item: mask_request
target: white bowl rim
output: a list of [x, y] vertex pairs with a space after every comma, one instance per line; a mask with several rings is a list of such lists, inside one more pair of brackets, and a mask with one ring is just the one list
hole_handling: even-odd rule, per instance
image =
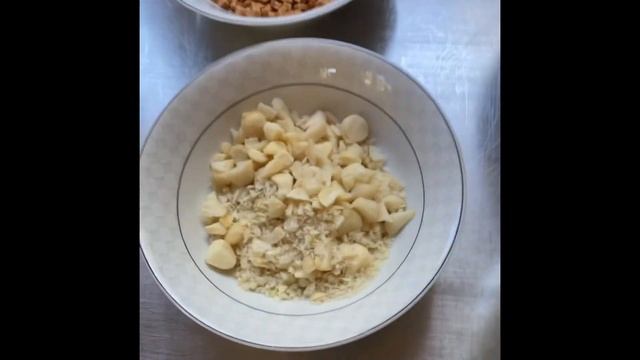
[[388, 319], [357, 335], [331, 343], [314, 346], [292, 347], [275, 346], [256, 343], [235, 337], [224, 333], [204, 323], [194, 316], [173, 298], [158, 279], [148, 261], [141, 244], [139, 246], [146, 264], [156, 283], [171, 302], [186, 315], [201, 326], [226, 339], [237, 343], [264, 350], [294, 352], [322, 350], [347, 344], [363, 338], [380, 330], [393, 322], [413, 307], [416, 303], [422, 299], [435, 282], [448, 262], [450, 258], [464, 220], [466, 211], [465, 191], [466, 187], [466, 169], [459, 141], [447, 117], [442, 108], [420, 82], [400, 67], [379, 54], [365, 48], [349, 43], [330, 39], [311, 37], [299, 37], [274, 40], [254, 44], [232, 52], [212, 62], [197, 74], [173, 96], [156, 119], [145, 138], [140, 153], [140, 158], [142, 158], [147, 141], [151, 136], [158, 122], [163, 116], [172, 103], [197, 79], [222, 62], [241, 55], [257, 48], [283, 42], [298, 41], [309, 41], [325, 43], [331, 45], [344, 47], [367, 54], [389, 65], [413, 82], [433, 103], [440, 114], [452, 138], [459, 160], [461, 179], [461, 197], [460, 212], [454, 235], [451, 244], [443, 261], [434, 275], [428, 283], [414, 299]]
[[207, 12], [195, 7], [183, 0], [177, 0], [180, 4], [193, 11], [208, 18], [222, 22], [236, 25], [262, 27], [285, 25], [300, 23], [306, 21], [322, 16], [338, 9], [351, 2], [353, 0], [336, 0], [330, 3], [299, 14], [273, 17], [254, 17], [242, 16], [231, 13], [216, 14]]

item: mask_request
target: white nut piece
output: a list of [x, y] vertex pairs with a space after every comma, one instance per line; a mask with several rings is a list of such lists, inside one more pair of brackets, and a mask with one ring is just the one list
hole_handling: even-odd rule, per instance
[[311, 208], [315, 210], [323, 208], [322, 207], [322, 206], [317, 198], [313, 198], [312, 200], [311, 198]]
[[404, 185], [396, 178], [392, 175], [391, 174], [387, 174], [389, 179], [389, 188], [395, 191], [400, 191], [404, 189]]
[[296, 142], [304, 140], [304, 134], [299, 128], [294, 131], [285, 132], [282, 138], [286, 143], [291, 144], [295, 143]]
[[276, 244], [286, 236], [286, 232], [279, 226], [277, 226], [273, 231], [263, 236], [263, 241], [270, 244]]
[[308, 148], [307, 155], [311, 163], [315, 165], [321, 166], [330, 163], [329, 156], [333, 149], [333, 145], [329, 142], [321, 142], [323, 143], [316, 144]]
[[297, 124], [301, 121], [301, 118], [297, 111], [293, 110], [294, 111], [291, 111], [290, 115], [292, 119], [296, 125], [297, 126], [301, 126]]
[[225, 226], [224, 226], [219, 222], [217, 222], [210, 225], [206, 226], [205, 227], [206, 232], [211, 235], [221, 235], [219, 236], [225, 235], [226, 231], [227, 231]]
[[217, 153], [213, 155], [210, 161], [210, 163], [218, 161], [220, 161], [228, 159], [229, 156], [225, 153]]
[[380, 171], [374, 171], [374, 174], [369, 183], [377, 185], [379, 189], [376, 199], [382, 199], [386, 196], [392, 193], [390, 186], [391, 179], [387, 173]]
[[379, 204], [378, 207], [379, 211], [378, 215], [377, 222], [382, 222], [391, 221], [390, 215], [388, 211], [387, 210], [386, 206], [383, 205], [385, 204]]
[[389, 236], [393, 236], [397, 235], [400, 231], [408, 222], [412, 220], [415, 215], [415, 210], [405, 210], [407, 211], [402, 211], [390, 214], [389, 217], [390, 218], [385, 224], [385, 230]]
[[278, 187], [277, 195], [283, 197], [291, 191], [293, 186], [293, 178], [290, 174], [286, 173], [280, 173], [272, 176], [271, 179]]
[[294, 179], [298, 180], [302, 178], [302, 175], [303, 165], [301, 161], [294, 161], [294, 162], [289, 169]]
[[300, 130], [298, 129], [290, 118], [288, 118], [284, 119], [276, 120], [275, 123], [281, 126], [285, 131], [286, 132], [296, 131]]
[[338, 148], [338, 140], [339, 140], [336, 134], [335, 134], [330, 126], [327, 126], [327, 137], [332, 146], [332, 153], [336, 151]]
[[289, 192], [286, 196], [289, 199], [301, 201], [310, 201], [309, 195], [306, 193], [304, 189], [300, 188], [296, 188]]
[[354, 210], [347, 208], [344, 209], [342, 214], [343, 218], [338, 227], [336, 231], [336, 236], [341, 236], [348, 233], [353, 231], [357, 231], [361, 229], [363, 224], [363, 221], [360, 215]]
[[234, 144], [242, 144], [244, 141], [246, 137], [243, 130], [242, 129], [238, 129], [238, 130], [232, 128], [230, 131], [231, 132], [232, 140]]
[[303, 179], [313, 177], [318, 177], [320, 174], [321, 170], [319, 167], [307, 164], [303, 164], [301, 167], [301, 178]]
[[333, 267], [331, 263], [333, 252], [333, 246], [326, 243], [320, 244], [314, 248], [314, 255], [315, 253], [314, 261], [315, 269], [321, 271], [330, 271]]
[[329, 207], [334, 204], [334, 203], [339, 196], [344, 193], [344, 189], [337, 183], [335, 182], [329, 186], [322, 189], [318, 195], [319, 202], [325, 207]]
[[329, 271], [332, 269], [331, 262], [330, 258], [326, 256], [316, 256], [314, 260], [315, 269], [321, 271]]
[[338, 158], [338, 164], [345, 166], [354, 163], [358, 163], [362, 162], [363, 152], [362, 147], [357, 144], [352, 144], [345, 150], [339, 153]]
[[266, 199], [267, 210], [267, 214], [268, 218], [272, 219], [277, 218], [282, 218], [285, 214], [286, 205], [280, 200], [274, 197], [267, 200]]
[[292, 233], [298, 230], [299, 229], [299, 225], [296, 218], [295, 217], [291, 217], [286, 219], [283, 225], [284, 230], [290, 233]]
[[332, 143], [327, 141], [328, 142], [324, 142], [320, 143], [314, 145], [314, 150], [317, 156], [321, 158], [328, 158], [331, 153], [333, 152], [334, 148], [333, 144]]
[[342, 258], [345, 263], [347, 271], [351, 273], [354, 273], [372, 263], [373, 257], [370, 253], [367, 248], [360, 244], [355, 243], [353, 244], [348, 244], [344, 243], [340, 244], [338, 250]]
[[237, 260], [234, 252], [230, 245], [224, 240], [219, 239], [213, 241], [209, 246], [207, 253], [206, 262], [216, 268], [223, 270], [227, 270], [232, 269], [235, 265]]
[[224, 227], [228, 229], [233, 223], [233, 214], [229, 212], [227, 214], [219, 219], [219, 223], [223, 225]]
[[360, 183], [356, 183], [356, 184], [351, 191], [351, 195], [355, 198], [361, 197], [374, 200], [378, 191], [378, 186], [372, 184]]
[[334, 165], [332, 164], [327, 164], [321, 168], [319, 174], [318, 178], [319, 178], [323, 186], [327, 186], [331, 185], [332, 181], [332, 177], [334, 170]]
[[245, 186], [253, 182], [255, 173], [254, 172], [253, 164], [252, 160], [245, 160], [245, 161], [238, 162], [234, 168], [227, 172], [221, 173], [214, 173], [213, 177], [215, 185], [219, 188], [224, 187], [229, 185], [233, 185], [239, 187]]
[[213, 183], [215, 186], [217, 190], [223, 189], [224, 187], [232, 185], [229, 176], [229, 171], [227, 172], [214, 172], [212, 177]]
[[301, 179], [297, 182], [295, 187], [300, 187], [305, 190], [309, 197], [312, 197], [318, 194], [322, 189], [322, 185], [320, 181], [317, 177], [309, 177]]
[[338, 145], [338, 152], [342, 152], [346, 150], [347, 148], [346, 144], [345, 144], [344, 140], [339, 140]]
[[264, 134], [266, 139], [272, 141], [279, 140], [283, 139], [284, 135], [284, 129], [279, 125], [275, 123], [269, 122], [268, 122], [264, 124], [263, 129]]
[[270, 106], [260, 102], [257, 107], [257, 110], [263, 114], [267, 120], [271, 121], [274, 120], [277, 115], [277, 113], [275, 109]]
[[278, 116], [283, 119], [291, 119], [291, 117], [290, 112], [285, 102], [280, 98], [274, 98], [271, 104], [273, 108], [277, 113]]
[[210, 192], [212, 193], [208, 194], [202, 206], [201, 213], [202, 216], [205, 221], [210, 222], [214, 218], [219, 218], [223, 216], [227, 213], [227, 209], [219, 200], [215, 192]]
[[361, 215], [366, 222], [370, 223], [374, 223], [378, 221], [379, 216], [380, 212], [378, 203], [372, 200], [360, 197], [354, 200], [352, 204], [353, 208]]
[[327, 187], [322, 189], [318, 195], [319, 202], [325, 207], [329, 207], [334, 204], [335, 201], [340, 194], [339, 190], [332, 187]]
[[228, 171], [232, 169], [235, 163], [233, 159], [227, 159], [229, 160], [215, 161], [210, 163], [210, 167], [212, 171], [217, 172], [224, 172]]
[[313, 257], [308, 255], [304, 257], [302, 261], [302, 270], [307, 274], [311, 274], [315, 269], [315, 263]]
[[399, 196], [393, 194], [389, 194], [382, 199], [382, 201], [386, 208], [389, 212], [395, 212], [405, 207], [406, 205], [405, 200], [403, 199]]
[[243, 161], [249, 159], [249, 157], [246, 150], [244, 145], [238, 144], [236, 144], [231, 147], [229, 151], [229, 154], [234, 161], [237, 162]]
[[303, 129], [307, 128], [306, 127], [306, 123], [308, 122], [309, 118], [309, 116], [307, 115], [302, 115], [296, 120], [295, 118], [295, 125], [300, 128]]
[[261, 112], [257, 111], [251, 111], [242, 114], [241, 124], [241, 128], [246, 138], [254, 137], [259, 138], [264, 138], [263, 126], [266, 122], [266, 118]]
[[272, 107], [276, 110], [279, 120], [275, 122], [285, 129], [285, 131], [290, 131], [295, 128], [290, 112], [287, 106], [283, 100], [279, 98], [274, 98], [272, 101]]
[[222, 142], [220, 145], [220, 150], [221, 152], [226, 154], [228, 153], [231, 146], [232, 145], [228, 142]]
[[[342, 137], [342, 132], [338, 126], [334, 125], [330, 125], [329, 128], [331, 128], [331, 131], [337, 136]], [[328, 120], [328, 117], [327, 118]]]
[[279, 153], [270, 161], [263, 167], [258, 170], [255, 175], [256, 179], [261, 180], [270, 177], [283, 170], [288, 168], [292, 164], [294, 160], [292, 156], [288, 152], [284, 151]]
[[287, 152], [287, 149], [286, 144], [280, 141], [272, 141], [267, 144], [262, 151], [266, 154], [274, 156], [282, 152]]
[[269, 262], [264, 258], [264, 254], [271, 249], [271, 245], [267, 243], [256, 238], [254, 238], [250, 244], [249, 259], [253, 265], [258, 267], [269, 268]]
[[268, 144], [268, 140], [260, 140], [256, 138], [248, 138], [244, 140], [244, 144], [246, 149], [254, 149], [260, 151], [262, 151], [264, 147]]
[[253, 164], [250, 159], [245, 161], [242, 161], [236, 164], [236, 166], [227, 173], [232, 184], [239, 187], [248, 185], [253, 182], [254, 173], [253, 168]]
[[234, 223], [227, 231], [224, 240], [225, 241], [231, 245], [235, 245], [240, 243], [245, 240], [244, 239], [244, 234], [245, 228], [242, 224], [238, 223]]
[[327, 121], [327, 123], [332, 125], [332, 126], [338, 123], [338, 120], [336, 116], [332, 113], [328, 111], [324, 111]]
[[374, 172], [370, 170], [365, 168], [362, 164], [358, 163], [353, 163], [342, 169], [340, 176], [342, 184], [345, 189], [349, 191], [354, 187], [356, 181], [367, 183], [369, 182]]
[[368, 137], [369, 130], [368, 125], [365, 119], [358, 115], [354, 114], [346, 117], [342, 122], [340, 127], [344, 138], [347, 143], [355, 143], [360, 142], [364, 140]]
[[296, 141], [291, 143], [291, 152], [295, 160], [301, 160], [306, 156], [309, 146], [310, 148], [310, 142], [306, 141]]
[[306, 125], [306, 130], [304, 134], [304, 138], [316, 142], [322, 138], [326, 136], [327, 130], [326, 115], [321, 111], [316, 111], [309, 120]]
[[371, 145], [369, 147], [369, 156], [372, 161], [379, 162], [384, 162], [385, 158], [382, 154], [378, 147]]
[[263, 164], [265, 163], [269, 160], [267, 156], [263, 153], [255, 149], [251, 148], [250, 147], [247, 151], [249, 158], [259, 164]]
[[[314, 264], [316, 270], [323, 271], [330, 271], [333, 267], [331, 264], [331, 254], [327, 252], [322, 252], [321, 255], [316, 255], [313, 260], [313, 264]], [[316, 247], [316, 252], [320, 249]]]
[[318, 110], [314, 112], [311, 116], [307, 115], [303, 116], [307, 119], [306, 120], [305, 124], [300, 127], [304, 130], [306, 130], [313, 126], [313, 124], [318, 123], [325, 123], [326, 125], [326, 116], [323, 112]]

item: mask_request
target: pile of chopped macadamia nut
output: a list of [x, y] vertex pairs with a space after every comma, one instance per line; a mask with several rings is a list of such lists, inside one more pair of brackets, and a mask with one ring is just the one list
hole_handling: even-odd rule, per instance
[[352, 292], [373, 276], [387, 256], [392, 240], [415, 215], [415, 211], [407, 209], [404, 185], [384, 169], [385, 160], [379, 149], [370, 143], [368, 122], [359, 115], [349, 115], [340, 122], [329, 112], [319, 110], [309, 115], [301, 116], [290, 110], [281, 99], [275, 98], [270, 105], [260, 103], [256, 110], [242, 113], [240, 129], [231, 129], [232, 141], [222, 143], [210, 162], [214, 191], [207, 196], [202, 208], [202, 219], [211, 241], [205, 261], [214, 268], [232, 273], [243, 288], [281, 299], [304, 298], [319, 302]]

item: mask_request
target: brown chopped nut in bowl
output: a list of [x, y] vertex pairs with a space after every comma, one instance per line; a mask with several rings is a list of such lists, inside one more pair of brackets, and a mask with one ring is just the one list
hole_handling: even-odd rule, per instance
[[333, 0], [213, 0], [217, 5], [238, 15], [244, 16], [263, 17], [283, 16], [297, 14], [327, 4]]

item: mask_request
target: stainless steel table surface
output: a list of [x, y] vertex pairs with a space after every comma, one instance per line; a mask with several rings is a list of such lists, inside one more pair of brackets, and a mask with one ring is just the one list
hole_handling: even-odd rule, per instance
[[395, 359], [500, 359], [500, 190], [499, 74], [500, 64], [500, 0], [356, 0], [339, 10], [313, 22], [278, 29], [246, 28], [219, 23], [194, 13], [172, 0], [140, 0], [140, 140], [142, 144], [156, 118], [174, 95], [209, 63], [233, 51], [255, 43], [281, 38], [307, 36], [337, 39], [365, 47], [381, 54], [413, 75], [433, 96], [451, 122], [461, 144], [466, 171], [467, 201], [463, 223], [452, 255], [436, 283], [415, 307], [387, 327], [363, 339], [337, 348], [305, 353], [282, 353], [255, 349], [226, 340], [206, 330], [181, 313], [165, 296], [154, 281], [140, 254], [140, 358], [145, 359]]

